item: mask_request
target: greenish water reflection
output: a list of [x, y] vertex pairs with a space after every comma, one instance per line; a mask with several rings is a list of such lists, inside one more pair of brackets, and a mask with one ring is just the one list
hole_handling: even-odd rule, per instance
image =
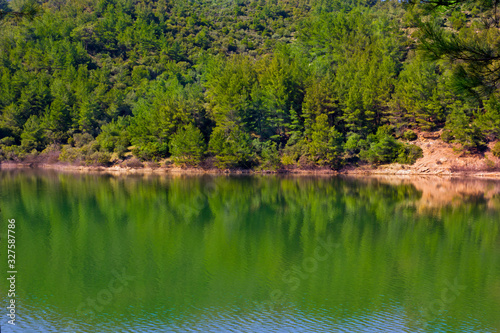
[[[123, 177], [28, 171], [0, 171], [2, 234], [6, 229], [7, 218], [15, 218], [17, 223], [18, 321], [16, 327], [7, 326], [7, 316], [2, 314], [2, 330], [16, 332], [182, 332], [186, 331], [301, 332], [402, 332], [498, 332], [500, 328], [500, 184], [492, 181], [439, 181], [427, 179], [390, 185], [385, 180], [260, 176], [234, 177], [215, 176]], [[6, 306], [7, 282], [2, 278], [1, 297]], [[2, 259], [6, 252], [5, 239], [2, 235]], [[1, 268], [7, 272], [5, 259]]]

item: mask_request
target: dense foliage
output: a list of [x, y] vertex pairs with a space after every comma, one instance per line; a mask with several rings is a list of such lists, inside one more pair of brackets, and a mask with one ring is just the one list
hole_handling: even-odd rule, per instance
[[[170, 157], [174, 163], [196, 165], [209, 161], [221, 169], [233, 167], [275, 169], [284, 166], [326, 166], [338, 168], [347, 163], [412, 163], [423, 154], [419, 147], [411, 144], [419, 131], [443, 130], [442, 138], [470, 151], [480, 151], [487, 142], [497, 140], [500, 134], [500, 105], [496, 90], [491, 88], [493, 77], [478, 82], [480, 66], [445, 57], [445, 48], [465, 40], [473, 44], [478, 38], [495, 50], [498, 36], [483, 18], [489, 10], [479, 3], [428, 11], [428, 4], [412, 6], [398, 1], [283, 0], [188, 1], [106, 0], [68, 1], [43, 1], [38, 16], [32, 20], [3, 21], [0, 32], [0, 159], [22, 159], [47, 156], [61, 151], [60, 160], [90, 164], [107, 164], [134, 156], [142, 160], [159, 160]], [[0, 9], [5, 12], [21, 12], [25, 1], [0, 1]], [[425, 49], [416, 48], [420, 40]]]

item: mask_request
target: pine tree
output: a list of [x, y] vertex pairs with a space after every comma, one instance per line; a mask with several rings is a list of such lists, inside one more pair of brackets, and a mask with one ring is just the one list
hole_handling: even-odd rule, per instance
[[308, 144], [309, 155], [312, 160], [320, 165], [340, 166], [340, 161], [341, 153], [343, 149], [343, 143], [342, 136], [334, 127], [330, 127], [328, 123], [328, 116], [325, 114], [317, 116], [312, 129], [311, 139]]
[[192, 124], [188, 124], [179, 130], [174, 134], [170, 143], [170, 152], [174, 162], [181, 164], [196, 165], [200, 162], [205, 149], [205, 145], [201, 131]]

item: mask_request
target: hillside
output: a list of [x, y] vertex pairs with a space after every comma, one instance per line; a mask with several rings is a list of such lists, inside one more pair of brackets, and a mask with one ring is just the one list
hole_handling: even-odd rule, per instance
[[[165, 161], [184, 166], [268, 170], [367, 167], [398, 163], [411, 169], [425, 167], [443, 158], [437, 153], [432, 154], [416, 135], [422, 132], [437, 133], [443, 145], [482, 161], [488, 156], [488, 166], [495, 170], [500, 152], [500, 105], [494, 79], [468, 58], [458, 63], [430, 43], [420, 19], [434, 19], [436, 27], [472, 42], [479, 37], [495, 49], [499, 31], [485, 23], [484, 17], [491, 14], [482, 4], [455, 6], [437, 14], [421, 6], [411, 6], [399, 1], [282, 0], [266, 1], [172, 1], [95, 0], [79, 1], [51, 0], [42, 2], [35, 19], [3, 20], [0, 32], [0, 161], [46, 161], [85, 165], [105, 165]], [[0, 1], [0, 11], [22, 11], [23, 1]]]

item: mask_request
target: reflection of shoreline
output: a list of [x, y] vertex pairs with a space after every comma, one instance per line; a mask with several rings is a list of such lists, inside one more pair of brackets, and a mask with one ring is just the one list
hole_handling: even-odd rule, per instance
[[59, 165], [43, 165], [31, 168], [21, 164], [0, 164], [0, 171], [12, 173], [22, 173], [26, 171], [37, 174], [52, 174], [56, 177], [62, 173], [78, 175], [85, 175], [114, 177], [126, 179], [159, 179], [209, 177], [227, 177], [232, 176], [266, 178], [292, 178], [330, 179], [339, 178], [373, 184], [380, 184], [394, 186], [409, 185], [421, 194], [419, 200], [412, 199], [412, 204], [421, 209], [434, 209], [450, 205], [454, 206], [468, 202], [485, 202], [490, 209], [500, 209], [500, 178], [494, 177], [499, 175], [493, 173], [490, 178], [483, 174], [477, 174], [473, 176], [466, 174], [453, 176], [423, 175], [367, 174], [339, 174], [305, 171], [301, 173], [273, 173], [237, 171], [228, 172], [214, 171], [205, 171], [198, 169], [164, 168], [155, 169], [145, 168], [135, 169], [115, 167], [94, 167]]
[[0, 164], [0, 170], [23, 169], [37, 169], [89, 173], [127, 174], [157, 174], [161, 175], [170, 174], [181, 174], [192, 175], [213, 174], [217, 175], [232, 174], [255, 174], [259, 175], [264, 174], [281, 174], [304, 175], [336, 175], [340, 172], [327, 168], [305, 169], [296, 169], [272, 171], [266, 170], [261, 171], [249, 169], [219, 169], [214, 167], [206, 169], [199, 167], [190, 167], [164, 166], [155, 168], [145, 167], [125, 167], [117, 165], [107, 167], [101, 166], [84, 166], [65, 164], [48, 164], [18, 163], [5, 162]]
[[395, 186], [400, 185], [411, 185], [418, 191], [422, 193], [421, 197], [415, 205], [420, 208], [440, 208], [446, 205], [457, 205], [472, 201], [476, 202], [483, 201], [487, 203], [487, 207], [493, 209], [500, 209], [500, 181], [494, 178], [460, 177], [419, 176], [418, 175], [406, 176], [384, 175], [371, 175], [369, 176], [348, 176], [345, 178], [352, 178], [368, 182], [379, 182], [383, 184], [391, 185]]
[[[2, 196], [2, 210], [13, 211], [23, 220], [25, 292], [33, 296], [25, 299], [32, 309], [22, 322], [44, 331], [39, 322], [58, 328], [72, 318], [75, 331], [108, 331], [107, 326], [119, 331], [136, 318], [159, 318], [156, 326], [170, 327], [171, 318], [179, 318], [180, 330], [193, 328], [198, 319], [217, 318], [227, 306], [234, 310], [227, 317], [227, 322], [234, 323], [254, 309], [253, 303], [268, 299], [274, 290], [285, 290], [287, 302], [259, 320], [271, 320], [295, 304], [293, 315], [317, 313], [317, 319], [332, 318], [336, 323], [349, 322], [391, 309], [401, 314], [401, 324], [416, 331], [423, 320], [434, 320], [432, 309], [425, 315], [419, 310], [436, 306], [448, 281], [468, 286], [459, 298], [446, 304], [445, 315], [439, 318], [439, 328], [457, 331], [467, 323], [467, 318], [479, 318], [473, 323], [486, 331], [496, 323], [498, 311], [499, 252], [498, 211], [488, 211], [483, 202], [465, 202], [449, 208], [416, 211], [423, 193], [411, 183], [412, 177], [379, 179], [375, 177], [336, 177], [172, 175], [115, 175], [62, 172], [42, 169], [26, 170], [14, 169], [0, 172], [0, 187], [9, 196]], [[116, 295], [91, 325], [74, 314], [78, 306], [90, 298], [95, 299], [113, 278], [112, 267], [122, 267], [138, 278], [133, 286]], [[331, 236], [342, 245], [326, 258], [318, 267], [308, 258], [314, 258], [318, 238]], [[436, 183], [440, 178], [422, 177], [422, 182]], [[294, 291], [283, 277], [296, 279]], [[138, 326], [138, 330], [147, 331], [149, 326]], [[455, 179], [445, 179], [444, 188]]]

